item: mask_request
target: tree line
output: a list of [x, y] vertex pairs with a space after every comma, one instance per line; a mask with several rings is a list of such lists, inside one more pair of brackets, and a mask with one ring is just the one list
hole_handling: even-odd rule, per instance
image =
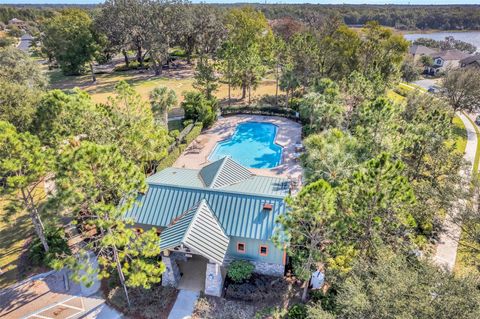
[[430, 5], [426, 6], [416, 5], [350, 5], [346, 4], [342, 5], [290, 4], [258, 4], [254, 5], [265, 14], [270, 19], [276, 19], [288, 16], [304, 21], [307, 21], [315, 16], [324, 16], [335, 15], [341, 18], [343, 22], [349, 25], [362, 25], [369, 21], [376, 21], [381, 25], [405, 30], [428, 29], [453, 30], [480, 30], [480, 7], [477, 5], [460, 5], [440, 6]]
[[[454, 30], [480, 30], [480, 7], [476, 5], [431, 5], [427, 6], [415, 5], [351, 5], [345, 4], [337, 5], [303, 4], [251, 4], [263, 12], [269, 20], [290, 17], [306, 22], [312, 15], [320, 15], [324, 16], [337, 15], [348, 25], [362, 25], [369, 21], [376, 21], [385, 26], [413, 30], [418, 29], [422, 30], [429, 29]], [[86, 8], [90, 10], [96, 10], [97, 6], [93, 5], [48, 5], [34, 6], [24, 5], [20, 6], [4, 5], [0, 7], [0, 21], [6, 23], [9, 19], [16, 18], [28, 21], [32, 21], [52, 15], [54, 11], [68, 7], [75, 7]], [[216, 4], [216, 8], [230, 8], [236, 5], [224, 4]]]

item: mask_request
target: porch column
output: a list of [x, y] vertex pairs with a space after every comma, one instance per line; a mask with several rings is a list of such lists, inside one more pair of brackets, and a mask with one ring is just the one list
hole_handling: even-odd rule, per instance
[[213, 263], [208, 263], [206, 268], [205, 289], [205, 294], [208, 295], [220, 297], [222, 293], [223, 283], [223, 278], [221, 272], [221, 268], [219, 264]]
[[177, 287], [179, 283], [181, 277], [179, 268], [175, 260], [172, 256], [162, 256], [162, 262], [165, 264], [166, 268], [165, 272], [162, 275], [162, 286], [168, 286]]

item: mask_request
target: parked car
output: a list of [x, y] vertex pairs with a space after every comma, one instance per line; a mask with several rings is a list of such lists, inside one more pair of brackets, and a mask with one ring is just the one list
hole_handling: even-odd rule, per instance
[[476, 117], [475, 123], [480, 126], [480, 115]]
[[428, 88], [428, 92], [431, 93], [438, 93], [440, 92], [440, 88], [437, 86], [431, 86]]

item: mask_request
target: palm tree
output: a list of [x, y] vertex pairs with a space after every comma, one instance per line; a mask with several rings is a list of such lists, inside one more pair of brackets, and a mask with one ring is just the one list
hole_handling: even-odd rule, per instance
[[281, 75], [279, 84], [280, 88], [286, 92], [286, 106], [288, 109], [289, 105], [289, 97], [290, 99], [289, 93], [293, 93], [300, 85], [298, 79], [292, 70], [287, 69]]
[[178, 102], [177, 96], [174, 91], [165, 87], [157, 87], [151, 92], [150, 96], [150, 100], [152, 111], [154, 115], [156, 122], [165, 125], [165, 127], [168, 127], [168, 111], [175, 106]]

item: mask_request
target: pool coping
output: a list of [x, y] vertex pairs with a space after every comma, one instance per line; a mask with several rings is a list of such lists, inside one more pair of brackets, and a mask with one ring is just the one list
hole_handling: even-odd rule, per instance
[[[212, 162], [211, 157], [213, 155], [217, 148], [220, 144], [232, 139], [237, 132], [237, 130], [238, 126], [242, 124], [249, 123], [270, 124], [276, 127], [275, 135], [273, 140], [273, 144], [276, 144], [281, 150], [280, 155], [280, 159], [277, 165], [274, 166], [270, 168], [262, 168], [265, 169], [273, 169], [283, 164], [283, 152], [285, 147], [277, 143], [277, 138], [280, 127], [276, 124], [267, 122], [255, 121], [246, 121], [238, 123], [237, 124], [233, 132], [227, 137], [221, 140], [216, 142], [215, 145], [210, 152], [210, 153], [207, 158], [207, 161]], [[249, 169], [254, 169], [256, 168], [246, 167]]]
[[189, 146], [180, 156], [172, 166], [179, 168], [184, 168], [199, 169], [211, 163], [208, 159], [215, 146], [219, 141], [224, 140], [233, 134], [238, 124], [249, 121], [254, 122], [266, 122], [276, 125], [278, 128], [275, 139], [276, 144], [282, 147], [282, 157], [280, 165], [269, 169], [261, 169], [247, 168], [253, 173], [259, 175], [295, 179], [299, 179], [302, 175], [302, 169], [300, 163], [295, 157], [295, 144], [301, 143], [302, 139], [301, 133], [302, 129], [300, 124], [286, 118], [275, 116], [247, 115], [233, 115], [219, 118], [212, 127], [202, 132], [197, 139], [201, 141], [204, 146], [198, 153], [189, 152]]

